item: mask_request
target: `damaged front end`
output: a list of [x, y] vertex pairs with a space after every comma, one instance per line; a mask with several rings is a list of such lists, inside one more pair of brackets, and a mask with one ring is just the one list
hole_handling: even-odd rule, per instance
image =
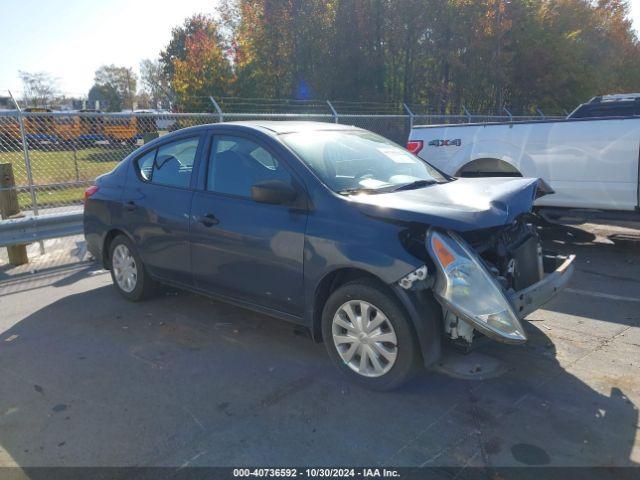
[[401, 234], [401, 241], [407, 251], [424, 262], [424, 266], [408, 274], [397, 282], [402, 289], [414, 291], [430, 291], [442, 307], [445, 336], [468, 347], [476, 337], [483, 335], [505, 343], [523, 343], [528, 339], [521, 322], [524, 317], [551, 299], [569, 280], [573, 272], [573, 255], [567, 257], [543, 251], [538, 232], [542, 221], [533, 211], [534, 200], [554, 192], [542, 179], [511, 178], [461, 179], [427, 188], [384, 195], [359, 197], [355, 200], [366, 214], [407, 226]]
[[527, 315], [551, 299], [569, 280], [573, 271], [573, 255], [566, 257], [543, 251], [531, 214], [523, 214], [511, 226], [485, 231], [467, 232], [464, 237], [454, 232], [430, 229], [425, 238], [426, 247], [436, 266], [437, 273], [433, 286], [434, 295], [443, 307], [444, 331], [449, 338], [470, 345], [477, 332], [500, 342], [518, 344], [528, 340], [521, 321]]

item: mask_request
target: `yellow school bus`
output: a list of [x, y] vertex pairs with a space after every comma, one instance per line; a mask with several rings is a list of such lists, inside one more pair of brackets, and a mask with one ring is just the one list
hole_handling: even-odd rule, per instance
[[133, 116], [108, 116], [103, 118], [103, 129], [105, 137], [110, 141], [118, 143], [124, 142], [133, 143], [137, 138], [137, 119]]
[[81, 122], [79, 117], [73, 113], [68, 115], [58, 116], [54, 117], [54, 121], [55, 129], [58, 141], [66, 143], [74, 142], [81, 134]]
[[[83, 142], [94, 142], [102, 140], [105, 140], [104, 129], [102, 123], [102, 117], [99, 115], [79, 115], [78, 119], [80, 123], [80, 134], [77, 138], [78, 141]], [[80, 113], [102, 113], [100, 110], [86, 109], [79, 112]]]
[[17, 110], [0, 111], [0, 150], [4, 148], [9, 149], [14, 149], [21, 146], [21, 139], [19, 123], [17, 115]]
[[[157, 133], [158, 129], [156, 122], [156, 118], [152, 116], [148, 115], [140, 115], [136, 116], [136, 120], [137, 134], [138, 138], [142, 138], [148, 134], [153, 134]], [[146, 113], [145, 111], [140, 113]]]
[[106, 140], [103, 125], [102, 116], [98, 115], [82, 115], [84, 114], [95, 113], [100, 115], [101, 110], [89, 109], [83, 109], [79, 111], [78, 119], [79, 131], [76, 141], [83, 143], [92, 143], [98, 141], [102, 141]]
[[[49, 115], [36, 115], [38, 116], [25, 115], [24, 120], [25, 138], [30, 145], [38, 145], [53, 144], [57, 142], [58, 138], [55, 125], [54, 117]], [[28, 107], [23, 110], [27, 113], [49, 113], [53, 111], [48, 108], [36, 107]]]

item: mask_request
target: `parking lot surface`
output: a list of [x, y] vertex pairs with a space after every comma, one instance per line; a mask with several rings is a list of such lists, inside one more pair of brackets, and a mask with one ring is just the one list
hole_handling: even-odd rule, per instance
[[322, 344], [314, 344], [296, 326], [187, 293], [169, 290], [142, 304], [127, 303], [112, 289], [110, 275], [93, 263], [77, 263], [2, 278], [0, 291], [0, 466], [235, 466], [352, 465], [375, 466], [516, 466], [539, 465], [588, 466], [633, 465], [640, 463], [639, 409], [640, 397], [640, 244], [629, 240], [611, 243], [609, 227], [592, 227], [589, 231], [551, 232], [558, 249], [578, 253], [576, 273], [567, 291], [528, 318], [529, 344], [521, 348], [492, 343], [481, 348], [479, 352], [498, 358], [508, 369], [501, 377], [482, 380], [463, 380], [427, 370], [406, 387], [390, 393], [372, 393], [348, 382], [330, 363]]

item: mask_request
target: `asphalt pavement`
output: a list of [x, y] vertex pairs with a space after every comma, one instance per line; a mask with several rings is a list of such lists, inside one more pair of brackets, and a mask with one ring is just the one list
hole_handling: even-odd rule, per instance
[[168, 290], [152, 300], [137, 304], [127, 303], [112, 289], [110, 275], [91, 262], [69, 262], [53, 267], [13, 272], [6, 266], [0, 268], [0, 466], [291, 466], [295, 465], [428, 466], [637, 466], [640, 462], [639, 406], [640, 390], [640, 243], [625, 238], [613, 244], [609, 227], [590, 226], [583, 230], [553, 232], [549, 245], [578, 254], [577, 271], [568, 289], [539, 311], [530, 314], [526, 327], [531, 340], [525, 347], [488, 344], [479, 351], [499, 360], [508, 368], [498, 379], [464, 380], [427, 370], [406, 387], [390, 393], [374, 393], [352, 384], [331, 365], [322, 344], [315, 344], [294, 325], [181, 291]]

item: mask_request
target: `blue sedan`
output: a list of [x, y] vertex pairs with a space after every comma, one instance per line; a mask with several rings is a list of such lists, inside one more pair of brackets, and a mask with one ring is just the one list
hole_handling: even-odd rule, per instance
[[306, 326], [315, 340], [324, 342], [335, 366], [366, 387], [381, 390], [395, 388], [409, 379], [421, 365], [429, 366], [440, 358], [443, 340], [469, 346], [481, 336], [516, 345], [528, 339], [521, 319], [556, 294], [571, 276], [573, 256], [566, 258], [541, 250], [533, 199], [553, 191], [541, 180], [516, 178], [451, 178], [387, 139], [356, 127], [310, 122], [249, 122], [205, 125], [180, 130], [150, 142], [129, 155], [111, 172], [102, 176], [85, 192], [85, 234], [89, 251], [110, 270], [115, 288], [127, 300], [138, 301], [151, 296], [158, 284], [170, 284]]

